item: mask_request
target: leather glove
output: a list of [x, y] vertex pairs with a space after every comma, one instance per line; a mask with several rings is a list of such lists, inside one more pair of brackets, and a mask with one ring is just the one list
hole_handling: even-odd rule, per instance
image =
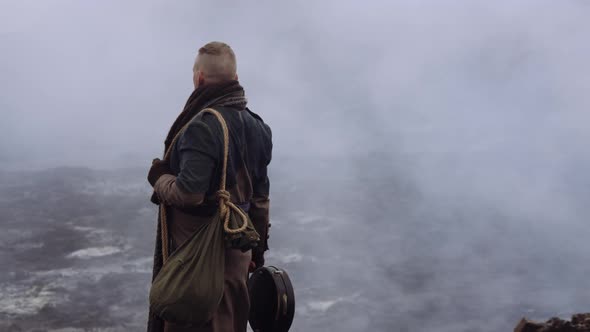
[[256, 264], [252, 261], [250, 261], [248, 271], [250, 273], [252, 273], [256, 271]]
[[265, 263], [264, 254], [264, 249], [258, 247], [253, 249], [252, 250], [252, 257], [251, 261], [255, 264], [253, 268], [254, 270], [258, 268], [263, 267]]
[[158, 195], [157, 196], [156, 192], [153, 192], [150, 198], [150, 200], [153, 204], [158, 205], [160, 204], [160, 201]]
[[163, 161], [157, 158], [152, 161], [152, 165], [148, 173], [147, 177], [148, 181], [151, 185], [153, 187], [157, 181], [162, 175], [167, 174], [173, 174], [171, 170], [167, 161]]

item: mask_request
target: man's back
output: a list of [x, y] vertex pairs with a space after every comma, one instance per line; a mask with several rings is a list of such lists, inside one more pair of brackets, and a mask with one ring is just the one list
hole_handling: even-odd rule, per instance
[[[272, 139], [270, 127], [257, 115], [249, 110], [232, 107], [215, 107], [221, 113], [228, 127], [229, 135], [229, 147], [226, 189], [230, 192], [232, 201], [242, 207], [249, 215], [262, 241], [260, 249], [264, 250], [268, 249], [267, 243], [269, 219], [269, 180], [267, 174], [267, 167], [272, 157]], [[205, 201], [197, 207], [186, 206], [178, 208], [183, 212], [197, 216], [207, 216], [216, 210], [216, 199], [215, 194], [218, 189], [221, 176], [223, 156], [223, 133], [219, 121], [209, 113], [194, 118], [178, 140], [171, 155], [170, 165], [173, 172], [177, 175], [176, 182], [183, 190], [193, 193], [205, 193]], [[260, 261], [256, 264], [260, 266], [264, 263]], [[189, 235], [186, 231], [183, 239]]]
[[[272, 140], [270, 127], [257, 115], [247, 109], [240, 110], [234, 107], [215, 107], [217, 111], [221, 113], [228, 126], [229, 134], [229, 147], [227, 177], [226, 188], [232, 195], [232, 201], [241, 205], [248, 205], [253, 196], [269, 196], [269, 183], [267, 175], [267, 167], [272, 157]], [[170, 165], [173, 171], [178, 174], [182, 166], [192, 168], [193, 171], [184, 173], [177, 181], [187, 192], [205, 192], [207, 198], [213, 198], [219, 187], [223, 157], [223, 132], [219, 122], [212, 114], [204, 114], [194, 118], [185, 131], [179, 138], [171, 156]]]

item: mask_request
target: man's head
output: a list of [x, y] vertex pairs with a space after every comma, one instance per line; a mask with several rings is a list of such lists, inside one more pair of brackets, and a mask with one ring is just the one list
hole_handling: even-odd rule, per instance
[[234, 53], [230, 46], [221, 42], [210, 42], [199, 49], [198, 54], [193, 69], [193, 81], [195, 89], [202, 85], [221, 82], [238, 79], [236, 58]]

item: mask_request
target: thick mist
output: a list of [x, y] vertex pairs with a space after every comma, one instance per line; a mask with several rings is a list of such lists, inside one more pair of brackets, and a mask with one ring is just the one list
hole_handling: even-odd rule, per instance
[[590, 65], [590, 3], [583, 1], [379, 1], [361, 3], [352, 1], [198, 5], [190, 1], [81, 2], [67, 1], [4, 1], [0, 6], [0, 115], [0, 168], [6, 170], [80, 166], [98, 169], [140, 168], [134, 181], [143, 182], [151, 159], [162, 154], [164, 136], [192, 90], [192, 64], [198, 47], [211, 40], [228, 42], [237, 54], [240, 80], [246, 89], [251, 109], [260, 114], [273, 129], [275, 147], [271, 173], [273, 216], [270, 261], [291, 267], [299, 298], [296, 325], [297, 330], [386, 331], [498, 331], [511, 329], [521, 316], [544, 318], [589, 310], [587, 255], [590, 185], [588, 143], [590, 136]]

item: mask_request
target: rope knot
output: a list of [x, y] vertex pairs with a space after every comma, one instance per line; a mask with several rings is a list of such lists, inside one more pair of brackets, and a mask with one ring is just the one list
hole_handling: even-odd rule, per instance
[[[236, 234], [242, 232], [247, 229], [248, 223], [248, 218], [246, 214], [238, 207], [230, 201], [231, 197], [230, 193], [226, 190], [220, 190], [216, 192], [216, 196], [219, 201], [220, 213], [221, 217], [224, 221], [224, 231], [229, 234]], [[230, 228], [230, 211], [232, 210], [237, 213], [242, 221], [242, 225], [234, 229]]]
[[226, 203], [230, 201], [231, 197], [230, 193], [228, 191], [224, 190], [220, 190], [216, 192], [216, 196], [218, 199], [224, 203]]

